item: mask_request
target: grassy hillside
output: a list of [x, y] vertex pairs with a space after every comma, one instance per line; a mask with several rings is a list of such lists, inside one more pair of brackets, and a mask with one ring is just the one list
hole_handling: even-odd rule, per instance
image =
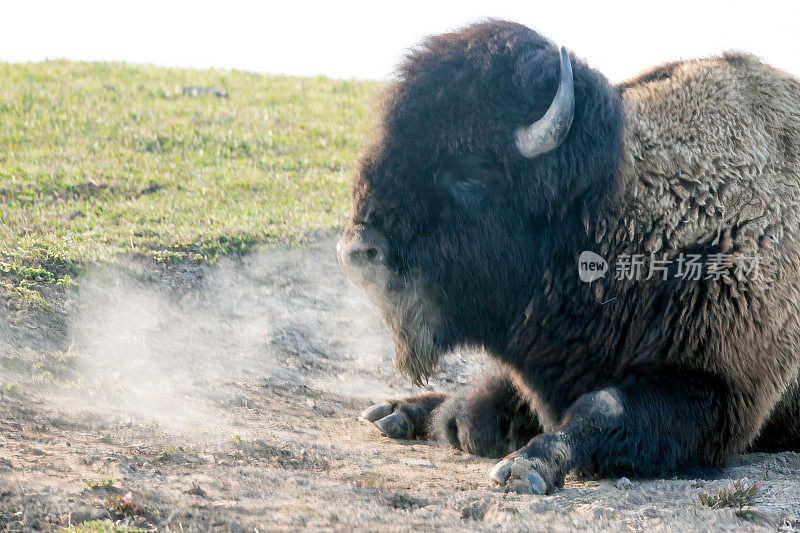
[[[87, 263], [107, 261], [122, 253], [144, 254], [168, 261], [183, 259], [213, 261], [217, 255], [244, 251], [254, 243], [296, 240], [303, 232], [342, 223], [347, 213], [346, 176], [365, 134], [367, 109], [376, 83], [263, 75], [219, 70], [182, 70], [120, 64], [56, 62], [22, 65], [0, 64], [0, 274], [6, 287], [28, 280], [55, 282]], [[186, 87], [208, 87], [214, 91], [192, 91]]]

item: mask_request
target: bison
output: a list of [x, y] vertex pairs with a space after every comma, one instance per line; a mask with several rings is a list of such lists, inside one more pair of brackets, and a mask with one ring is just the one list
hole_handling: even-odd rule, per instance
[[[562, 486], [566, 474], [665, 476], [688, 466], [719, 465], [734, 452], [800, 448], [800, 80], [742, 52], [665, 64], [617, 86], [586, 63], [525, 26], [495, 19], [427, 39], [400, 64], [396, 79], [385, 90], [376, 131], [360, 157], [351, 180], [351, 215], [336, 252], [345, 275], [379, 308], [395, 345], [397, 367], [417, 385], [431, 376], [441, 355], [457, 347], [480, 347], [497, 363], [494, 372], [455, 395], [429, 393], [372, 406], [362, 414], [390, 438], [437, 438], [473, 454], [502, 458], [489, 477], [506, 488], [546, 494]], [[598, 263], [588, 282], [579, 274], [584, 251]], [[635, 277], [626, 266], [646, 266]], [[689, 262], [700, 268], [687, 277]]]

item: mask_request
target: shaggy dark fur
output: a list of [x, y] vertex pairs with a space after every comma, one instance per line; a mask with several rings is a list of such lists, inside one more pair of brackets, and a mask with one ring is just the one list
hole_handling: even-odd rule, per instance
[[[755, 442], [760, 449], [796, 448], [800, 439], [798, 376], [798, 240], [798, 177], [800, 82], [745, 56], [670, 64], [617, 87], [572, 55], [575, 84], [575, 118], [566, 141], [554, 151], [528, 160], [517, 152], [514, 130], [541, 117], [556, 93], [560, 62], [555, 45], [522, 25], [493, 20], [426, 40], [399, 68], [398, 81], [386, 91], [381, 128], [361, 158], [351, 186], [351, 222], [342, 242], [357, 240], [360, 227], [378, 231], [389, 241], [376, 268], [385, 284], [371, 286], [398, 348], [398, 364], [415, 382], [427, 378], [440, 354], [458, 345], [483, 346], [503, 370], [461, 394], [424, 396], [393, 402], [376, 423], [393, 437], [436, 436], [468, 451], [496, 458], [517, 450], [493, 475], [498, 482], [509, 479], [511, 460], [522, 457], [532, 461], [529, 489], [539, 493], [560, 485], [569, 470], [661, 476], [688, 464], [716, 464]], [[615, 280], [613, 274], [589, 284], [579, 281], [576, 258], [584, 249], [599, 252], [612, 264], [621, 254], [657, 252], [673, 259], [680, 253], [759, 253], [769, 280]], [[770, 98], [748, 92], [760, 79], [768, 81]], [[753, 200], [764, 197], [782, 203], [779, 213]]]

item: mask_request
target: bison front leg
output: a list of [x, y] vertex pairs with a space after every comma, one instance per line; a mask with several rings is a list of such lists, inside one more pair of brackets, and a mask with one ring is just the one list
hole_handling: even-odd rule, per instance
[[362, 413], [362, 418], [371, 421], [385, 434], [391, 437], [404, 439], [419, 438], [435, 438], [471, 453], [489, 457], [500, 457], [520, 447], [542, 430], [529, 406], [519, 395], [506, 374], [498, 373], [485, 377], [475, 385], [449, 396], [438, 394], [425, 394], [398, 400], [391, 400], [371, 407]]
[[542, 430], [537, 418], [529, 403], [521, 397], [507, 374], [501, 372], [486, 376], [476, 384], [463, 390], [449, 398], [435, 411], [432, 426], [432, 436], [455, 447], [476, 455], [495, 458], [503, 456], [525, 444], [535, 435], [539, 434]]
[[583, 395], [569, 408], [556, 431], [536, 436], [525, 446], [505, 458], [489, 473], [492, 480], [510, 490], [540, 494], [548, 493], [563, 485], [565, 475], [573, 470], [595, 475], [622, 474], [642, 476], [667, 475], [682, 466], [721, 463], [727, 452], [726, 435], [730, 435], [730, 428], [725, 417], [723, 395], [719, 387], [686, 379], [635, 381]]
[[401, 399], [388, 400], [381, 404], [373, 405], [361, 413], [361, 418], [373, 423], [381, 432], [392, 438], [403, 439], [426, 438], [429, 434], [430, 421], [433, 411], [446, 399], [448, 395], [437, 393], [428, 393]]

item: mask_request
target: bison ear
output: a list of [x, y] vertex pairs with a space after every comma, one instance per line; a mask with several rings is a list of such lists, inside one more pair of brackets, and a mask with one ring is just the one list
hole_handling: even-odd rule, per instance
[[563, 143], [569, 132], [574, 116], [575, 101], [574, 92], [574, 83], [571, 63], [566, 48], [560, 47], [560, 82], [554, 98], [543, 117], [529, 125], [521, 127], [515, 132], [516, 147], [525, 158], [532, 158], [555, 149]]

